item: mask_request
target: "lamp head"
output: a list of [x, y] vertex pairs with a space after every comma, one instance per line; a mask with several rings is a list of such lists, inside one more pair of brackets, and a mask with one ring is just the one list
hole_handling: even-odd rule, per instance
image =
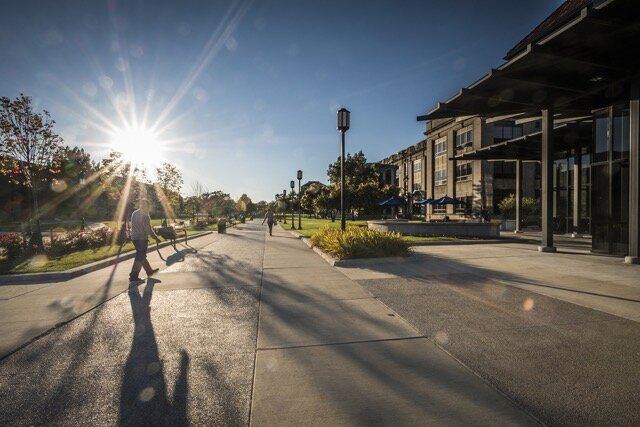
[[350, 127], [350, 113], [347, 109], [343, 108], [341, 108], [337, 113], [337, 129], [341, 132], [346, 132]]

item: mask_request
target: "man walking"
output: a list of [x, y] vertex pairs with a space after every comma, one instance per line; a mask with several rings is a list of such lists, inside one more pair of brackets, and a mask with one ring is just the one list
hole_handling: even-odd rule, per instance
[[132, 213], [131, 218], [131, 239], [136, 250], [135, 259], [129, 277], [131, 282], [142, 281], [138, 275], [141, 269], [144, 268], [148, 278], [160, 269], [153, 269], [150, 265], [146, 257], [148, 246], [148, 236], [152, 236], [158, 243], [159, 239], [151, 226], [150, 219], [148, 212], [149, 208], [149, 202], [145, 199], [141, 198], [139, 208]]

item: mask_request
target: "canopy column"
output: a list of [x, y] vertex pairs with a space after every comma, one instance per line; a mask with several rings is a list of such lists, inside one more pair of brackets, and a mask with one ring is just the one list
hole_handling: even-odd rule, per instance
[[556, 250], [553, 244], [553, 175], [554, 127], [553, 123], [554, 117], [554, 113], [553, 108], [549, 106], [542, 111], [541, 129], [542, 131], [541, 140], [542, 144], [541, 167], [541, 187], [542, 199], [541, 204], [542, 212], [542, 229], [541, 244], [537, 249], [542, 252], [555, 252]]
[[516, 188], [515, 203], [516, 201], [515, 212], [515, 228], [514, 233], [521, 233], [521, 227], [520, 229], [521, 219], [522, 191], [522, 160], [519, 159], [515, 161], [515, 168], [516, 182], [515, 184]]
[[628, 254], [625, 258], [625, 263], [629, 263], [640, 264], [640, 155], [640, 81], [636, 80], [631, 84], [630, 105], [630, 113], [629, 152], [630, 157], [629, 168], [629, 245]]
[[572, 217], [572, 237], [576, 237], [580, 231], [580, 216], [582, 197], [582, 150], [578, 146], [575, 150], [573, 172], [573, 198], [572, 202], [573, 206]]

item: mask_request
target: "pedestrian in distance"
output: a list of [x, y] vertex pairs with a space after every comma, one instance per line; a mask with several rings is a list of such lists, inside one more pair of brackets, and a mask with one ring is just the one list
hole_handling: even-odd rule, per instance
[[143, 281], [138, 275], [143, 267], [148, 277], [150, 277], [160, 269], [157, 268], [153, 269], [146, 258], [148, 246], [148, 236], [153, 237], [158, 244], [159, 238], [156, 234], [151, 226], [149, 212], [149, 204], [147, 199], [140, 199], [139, 208], [132, 213], [131, 218], [131, 239], [135, 247], [136, 253], [133, 265], [129, 277], [131, 282]]
[[268, 209], [262, 222], [263, 225], [266, 220], [269, 230], [269, 235], [272, 236], [272, 231], [273, 225], [275, 221], [274, 214], [272, 210], [273, 209]]

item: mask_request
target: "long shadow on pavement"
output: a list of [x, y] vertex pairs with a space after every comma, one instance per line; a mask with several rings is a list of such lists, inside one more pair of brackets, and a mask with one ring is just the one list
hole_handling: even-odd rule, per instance
[[187, 411], [189, 354], [182, 349], [179, 374], [174, 389], [174, 397], [170, 400], [167, 396], [167, 390], [162, 363], [160, 359], [156, 339], [150, 314], [150, 304], [154, 286], [160, 280], [154, 279], [149, 279], [141, 296], [137, 287], [130, 288], [128, 294], [130, 300], [134, 323], [134, 333], [130, 352], [125, 364], [120, 396], [120, 425], [126, 426], [133, 425], [188, 425]]

